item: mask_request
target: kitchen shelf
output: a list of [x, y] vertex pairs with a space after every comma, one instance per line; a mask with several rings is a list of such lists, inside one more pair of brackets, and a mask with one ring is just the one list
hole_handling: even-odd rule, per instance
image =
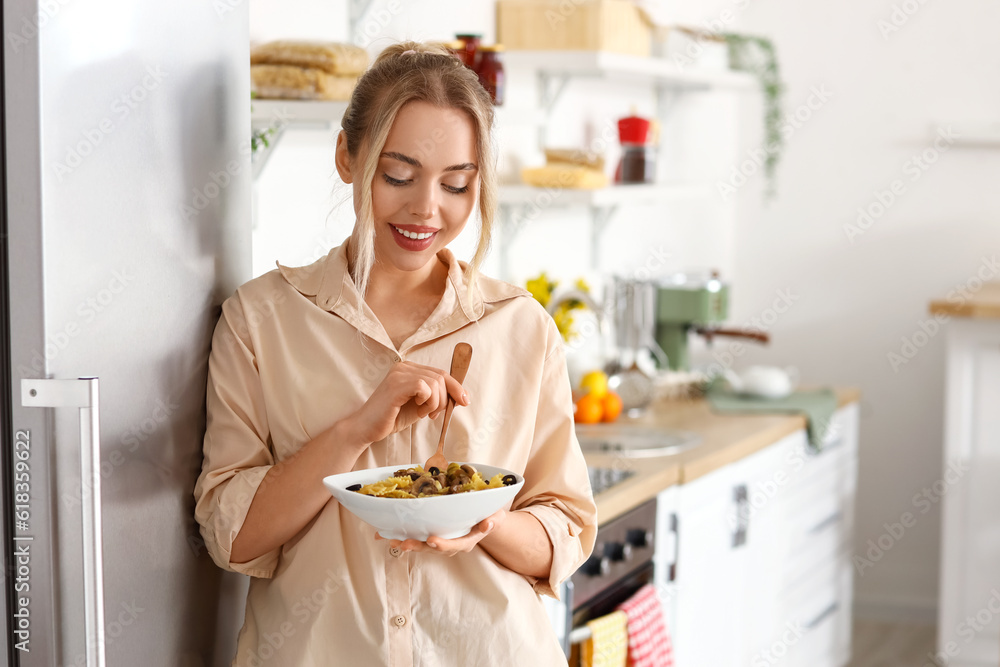
[[329, 126], [335, 124], [339, 126], [348, 103], [347, 101], [308, 100], [255, 99], [252, 102], [251, 121], [254, 126], [272, 126], [294, 124], [321, 124]]
[[553, 206], [579, 206], [610, 207], [622, 204], [634, 204], [655, 203], [693, 198], [708, 194], [710, 190], [709, 185], [677, 183], [651, 184], [615, 185], [597, 189], [570, 189], [544, 188], [527, 185], [502, 185], [499, 189], [499, 205], [504, 206], [526, 206], [534, 204], [542, 208]]
[[507, 280], [511, 278], [509, 271], [509, 248], [527, 221], [544, 208], [581, 206], [587, 208], [590, 217], [591, 247], [590, 265], [593, 270], [599, 269], [600, 238], [620, 205], [640, 205], [699, 198], [709, 193], [711, 188], [706, 184], [668, 183], [617, 185], [592, 190], [576, 189], [543, 188], [526, 185], [501, 185], [498, 195], [500, 227], [498, 245], [501, 278]]
[[684, 91], [719, 89], [752, 90], [758, 84], [753, 76], [745, 73], [727, 70], [711, 70], [694, 68], [682, 69], [665, 58], [644, 57], [597, 51], [509, 51], [504, 54], [505, 67], [530, 69], [556, 77], [576, 77], [609, 78], [619, 81], [628, 80]]
[[288, 126], [313, 127], [324, 129], [333, 129], [339, 127], [344, 113], [347, 107], [348, 101], [263, 99], [253, 99], [251, 105], [251, 125], [254, 130], [270, 130], [268, 145], [257, 150], [252, 154], [253, 178], [259, 177], [271, 154], [279, 142]]

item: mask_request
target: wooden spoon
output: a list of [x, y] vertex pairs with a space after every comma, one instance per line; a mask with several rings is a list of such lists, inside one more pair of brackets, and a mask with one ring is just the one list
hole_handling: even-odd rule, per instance
[[[453, 397], [449, 393], [441, 432], [436, 453], [427, 460], [424, 466], [424, 470], [428, 470], [432, 467], [437, 467], [441, 472], [447, 471], [448, 461], [443, 454], [445, 438], [455, 404]], [[457, 344], [454, 350], [451, 364], [450, 373], [459, 383], [464, 383], [465, 378], [470, 364], [473, 350], [470, 344], [462, 342]]]

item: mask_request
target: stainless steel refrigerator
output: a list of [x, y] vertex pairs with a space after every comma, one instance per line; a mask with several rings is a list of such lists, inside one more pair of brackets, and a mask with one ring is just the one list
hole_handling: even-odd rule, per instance
[[245, 581], [216, 568], [203, 548], [193, 516], [192, 488], [201, 462], [205, 385], [210, 338], [223, 300], [251, 275], [248, 14], [246, 0], [180, 0], [159, 3], [128, 0], [3, 0], [3, 226], [0, 230], [2, 417], [3, 632], [0, 659], [12, 665], [196, 666], [230, 664], [242, 612]]

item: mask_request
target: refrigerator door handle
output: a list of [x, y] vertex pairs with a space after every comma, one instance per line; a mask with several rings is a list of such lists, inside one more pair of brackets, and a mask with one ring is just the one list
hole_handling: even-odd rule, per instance
[[83, 488], [82, 519], [84, 554], [84, 589], [87, 667], [105, 667], [105, 629], [104, 620], [101, 486], [101, 454], [99, 420], [99, 378], [81, 378], [74, 380], [50, 379], [21, 379], [21, 401], [23, 407], [75, 407], [79, 409], [80, 433], [81, 471]]

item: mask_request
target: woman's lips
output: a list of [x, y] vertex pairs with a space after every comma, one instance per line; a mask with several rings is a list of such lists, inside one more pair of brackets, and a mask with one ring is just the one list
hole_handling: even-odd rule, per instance
[[[398, 246], [406, 250], [413, 251], [420, 251], [425, 250], [431, 246], [438, 230], [434, 228], [414, 226], [398, 226], [389, 224], [394, 239]], [[426, 238], [420, 239], [409, 238], [400, 232], [400, 228], [413, 234], [430, 234]]]

